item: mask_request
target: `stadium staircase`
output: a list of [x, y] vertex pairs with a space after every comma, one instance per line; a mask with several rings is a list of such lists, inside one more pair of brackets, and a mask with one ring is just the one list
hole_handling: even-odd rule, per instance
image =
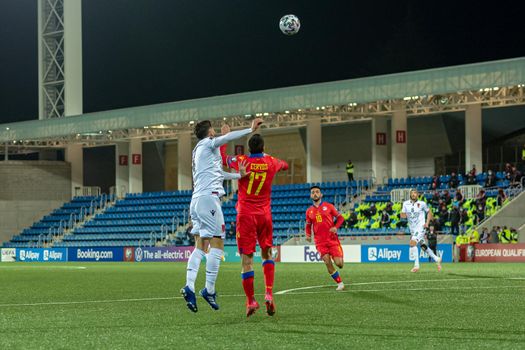
[[[482, 222], [477, 228], [478, 232], [484, 228], [486, 228], [490, 231], [493, 226], [498, 226], [502, 227], [504, 226], [517, 228], [519, 230], [523, 230], [525, 227], [525, 192], [521, 186], [511, 191], [509, 201], [490, 217]], [[520, 239], [523, 241], [525, 239], [524, 234], [518, 231]]]

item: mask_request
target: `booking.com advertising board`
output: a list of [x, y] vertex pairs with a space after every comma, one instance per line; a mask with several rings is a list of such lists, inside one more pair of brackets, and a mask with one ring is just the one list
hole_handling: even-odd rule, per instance
[[[361, 245], [361, 262], [379, 263], [392, 262], [400, 262], [402, 263], [413, 262], [409, 255], [409, 244], [405, 245]], [[453, 262], [452, 249], [452, 244], [439, 244], [437, 248], [437, 255], [442, 257], [443, 262]], [[429, 262], [428, 255], [419, 248], [419, 258], [420, 262]]]
[[124, 261], [123, 254], [123, 248], [111, 247], [85, 247], [81, 248], [68, 248], [68, 261], [100, 262], [107, 262]]

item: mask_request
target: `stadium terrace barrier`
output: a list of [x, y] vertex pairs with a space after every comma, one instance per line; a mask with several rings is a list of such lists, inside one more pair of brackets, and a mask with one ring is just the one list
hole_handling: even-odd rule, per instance
[[521, 243], [519, 244], [474, 244], [474, 249], [470, 252], [472, 252], [472, 261], [477, 262], [525, 262], [525, 243]]

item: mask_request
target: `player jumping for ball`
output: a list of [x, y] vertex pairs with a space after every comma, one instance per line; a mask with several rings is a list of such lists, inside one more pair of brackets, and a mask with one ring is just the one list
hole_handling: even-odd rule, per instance
[[[239, 164], [245, 164], [250, 175], [239, 180], [238, 200], [236, 206], [237, 214], [236, 235], [238, 250], [242, 260], [242, 283], [246, 298], [246, 314], [248, 318], [259, 309], [259, 305], [254, 296], [254, 281], [253, 258], [257, 241], [261, 248], [262, 264], [265, 283], [265, 301], [267, 314], [271, 316], [275, 315], [275, 304], [273, 298], [274, 273], [275, 268], [271, 253], [273, 242], [273, 228], [271, 208], [271, 193], [272, 181], [277, 172], [288, 170], [288, 163], [264, 153], [264, 141], [261, 135], [255, 133], [248, 141], [250, 155], [230, 156], [226, 156], [224, 148], [220, 148], [226, 163], [230, 168], [239, 169]], [[229, 128], [223, 128], [223, 133], [229, 132]]]
[[[313, 201], [313, 205], [306, 211], [306, 227], [305, 229], [307, 242], [311, 242], [312, 229], [313, 231], [316, 248], [325, 264], [330, 275], [337, 284], [336, 290], [340, 291], [344, 290], [344, 284], [333, 263], [342, 270], [344, 264], [343, 257], [343, 251], [337, 233], [337, 229], [343, 224], [344, 219], [332, 204], [326, 202], [322, 202], [323, 195], [319, 186], [312, 186], [310, 189], [310, 197]], [[335, 225], [334, 218], [336, 219]]]
[[[425, 238], [425, 231], [428, 227], [433, 217], [432, 212], [428, 207], [426, 203], [418, 199], [419, 194], [417, 190], [413, 189], [410, 192], [410, 200], [404, 201], [401, 213], [401, 218], [407, 219], [411, 235], [409, 252], [411, 260], [414, 260], [414, 266], [411, 272], [419, 272], [419, 254], [417, 245], [419, 244], [422, 250], [426, 252], [437, 264], [438, 271], [441, 271], [441, 258], [435, 255], [435, 253], [427, 246]], [[425, 219], [425, 213], [426, 215], [426, 222]]]
[[[243, 163], [239, 168], [240, 175], [225, 172], [222, 167], [222, 160], [219, 147], [228, 142], [247, 135], [256, 130], [263, 121], [259, 117], [253, 120], [251, 128], [233, 132], [215, 138], [215, 132], [210, 121], [199, 122], [195, 127], [195, 134], [199, 140], [192, 153], [193, 191], [190, 207], [190, 213], [193, 226], [191, 233], [195, 235], [195, 248], [188, 261], [187, 268], [186, 285], [180, 290], [189, 309], [194, 312], [198, 312], [195, 293], [195, 283], [202, 258], [206, 255], [206, 286], [199, 293], [214, 310], [220, 309], [216, 299], [215, 285], [224, 249], [225, 228], [220, 199], [225, 193], [223, 186], [223, 179], [238, 179], [247, 174]], [[206, 252], [210, 246], [207, 256]]]

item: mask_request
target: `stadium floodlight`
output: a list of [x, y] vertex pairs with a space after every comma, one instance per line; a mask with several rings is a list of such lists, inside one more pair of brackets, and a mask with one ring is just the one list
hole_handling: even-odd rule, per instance
[[291, 112], [289, 110], [285, 110], [285, 114], [289, 114]]
[[6, 127], [6, 130], [9, 131], [11, 129], [8, 127]]

